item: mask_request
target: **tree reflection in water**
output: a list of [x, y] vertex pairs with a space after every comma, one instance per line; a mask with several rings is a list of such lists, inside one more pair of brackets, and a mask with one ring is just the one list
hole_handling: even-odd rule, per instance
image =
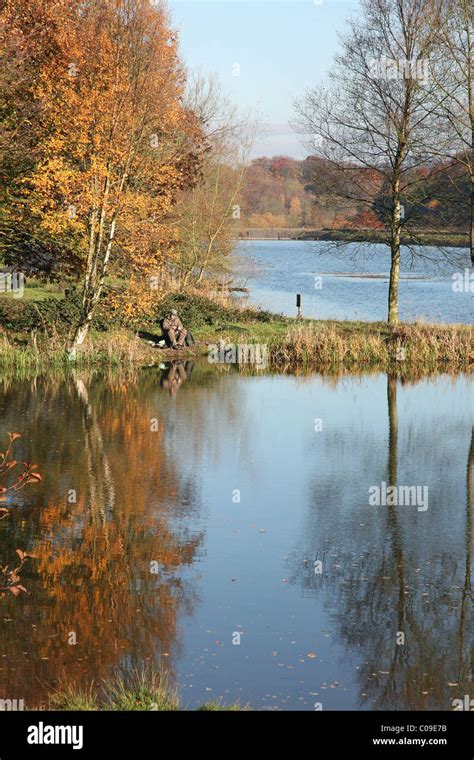
[[191, 565], [203, 536], [175, 519], [193, 494], [194, 509], [200, 507], [191, 481], [183, 482], [177, 465], [166, 451], [164, 422], [161, 418], [152, 433], [151, 420], [156, 417], [157, 376], [150, 376], [138, 384], [118, 377], [106, 384], [88, 373], [76, 373], [66, 381], [40, 378], [7, 385], [3, 399], [4, 425], [21, 418], [29, 453], [44, 466], [44, 485], [33, 496], [21, 500], [4, 528], [4, 541], [9, 552], [22, 545], [36, 555], [35, 566], [26, 570], [29, 594], [23, 596], [21, 615], [14, 614], [10, 600], [5, 598], [0, 629], [2, 699], [20, 695], [29, 707], [35, 706], [63, 679], [79, 685], [98, 682], [114, 668], [130, 669], [149, 662], [172, 671], [175, 658], [179, 653], [178, 617], [191, 612], [196, 598], [192, 578], [186, 578], [185, 567]]
[[[380, 507], [367, 520], [363, 492], [356, 490], [353, 496], [353, 507], [348, 514], [337, 511], [351, 486], [343, 476], [343, 462], [338, 459], [342, 473], [337, 481], [321, 478], [311, 500], [312, 508], [305, 531], [305, 547], [291, 558], [292, 582], [301, 584], [306, 595], [321, 596], [336, 625], [338, 635], [345, 645], [346, 655], [358, 661], [359, 705], [374, 709], [452, 709], [452, 700], [473, 692], [474, 637], [471, 576], [473, 525], [474, 431], [464, 451], [453, 451], [452, 456], [466, 460], [465, 518], [458, 512], [455, 519], [464, 523], [464, 552], [457, 554], [431, 549], [426, 528], [416, 524], [417, 519], [434, 520], [434, 533], [445, 508], [442, 496], [430, 495], [430, 509], [425, 515], [409, 508], [392, 506]], [[396, 377], [388, 375], [387, 380], [388, 434], [386, 471], [379, 476], [391, 486], [399, 483], [400, 438], [397, 394], [400, 384]], [[424, 473], [424, 461], [418, 462], [417, 457], [437, 456], [435, 438], [425, 439], [422, 452], [405, 434], [403, 455], [405, 462], [412, 457], [412, 470]], [[371, 469], [365, 460], [372, 448], [362, 432], [354, 430], [354, 446], [360, 453], [361, 469]], [[446, 486], [453, 482], [452, 461], [434, 459]], [[324, 573], [314, 574], [314, 560], [323, 560]]]
[[[275, 649], [275, 637], [264, 638], [275, 615], [288, 622], [275, 635], [291, 665], [292, 642], [305, 638], [317, 596], [327, 610], [334, 641], [343, 645], [343, 662], [310, 671], [298, 660], [306, 690], [313, 693], [318, 672], [351, 680], [351, 705], [372, 708], [452, 708], [452, 700], [472, 693], [472, 527], [474, 443], [463, 389], [446, 395], [445, 379], [435, 386], [443, 398], [442, 415], [419, 400], [430, 384], [404, 386], [394, 377], [369, 379], [247, 377], [227, 366], [185, 365], [179, 360], [160, 373], [155, 367], [130, 377], [122, 373], [105, 378], [93, 372], [76, 372], [63, 378], [2, 379], [0, 436], [13, 429], [22, 431], [14, 458], [38, 463], [43, 480], [34, 487], [17, 491], [8, 518], [0, 521], [5, 561], [20, 547], [38, 558], [23, 565], [21, 581], [29, 591], [16, 599], [5, 593], [0, 621], [1, 698], [24, 699], [29, 707], [37, 705], [62, 677], [79, 685], [100, 680], [117, 668], [126, 671], [146, 663], [186, 676], [192, 672], [193, 694], [210, 683], [224, 693], [241, 674], [231, 645], [205, 654], [211, 632], [239, 622], [263, 633], [242, 674], [256, 691], [248, 697], [250, 704], [284, 684], [299, 708], [292, 667], [283, 681], [278, 662], [259, 676], [255, 670]], [[410, 508], [368, 506], [368, 487], [384, 481], [393, 486], [420, 482], [430, 486], [430, 506], [425, 514]], [[311, 452], [305, 427], [316, 389], [324, 389], [329, 424]], [[231, 483], [242, 481], [255, 500], [227, 512], [221, 505], [232, 473]], [[279, 551], [292, 562], [291, 583], [275, 590], [280, 564]], [[255, 542], [255, 515], [270, 525], [265, 543]], [[186, 377], [171, 400], [167, 379], [183, 369]], [[245, 558], [245, 583], [233, 583], [237, 553]], [[288, 484], [281, 473], [275, 487], [275, 461], [292, 472]], [[314, 575], [314, 560], [323, 559], [323, 575]], [[302, 484], [298, 502], [292, 500], [295, 483]], [[294, 427], [280, 431], [281, 418]], [[405, 644], [396, 644], [399, 631], [405, 635]], [[342, 704], [334, 691], [333, 705]]]

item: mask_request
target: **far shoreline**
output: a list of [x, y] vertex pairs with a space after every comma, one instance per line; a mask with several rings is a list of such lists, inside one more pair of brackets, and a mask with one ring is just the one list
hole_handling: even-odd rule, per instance
[[[380, 244], [389, 245], [387, 234], [384, 230], [371, 230], [333, 229], [310, 230], [303, 228], [243, 228], [236, 235], [236, 242], [245, 241], [273, 241], [277, 242], [300, 241], [312, 241], [350, 243]], [[410, 245], [459, 248], [469, 250], [469, 235], [465, 233], [440, 233], [427, 230], [419, 233], [416, 238], [412, 235], [402, 235], [401, 241], [402, 245]]]

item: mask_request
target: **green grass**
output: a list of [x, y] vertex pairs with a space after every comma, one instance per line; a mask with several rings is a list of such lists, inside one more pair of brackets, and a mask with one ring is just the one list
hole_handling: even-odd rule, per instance
[[169, 686], [168, 680], [165, 675], [158, 675], [155, 671], [147, 670], [139, 671], [135, 670], [127, 677], [118, 674], [106, 684], [106, 698], [109, 705], [109, 709], [119, 711], [174, 711], [179, 710], [179, 698], [177, 692]]
[[[57, 298], [59, 299], [63, 297], [63, 293], [60, 291], [51, 287], [45, 286], [43, 287], [29, 286], [28, 285], [24, 287], [22, 298], [21, 300], [40, 303], [49, 298]], [[19, 300], [11, 293], [2, 292], [0, 295], [0, 299], [15, 300]]]
[[86, 689], [81, 689], [70, 685], [66, 685], [55, 693], [50, 698], [50, 707], [54, 710], [81, 711], [93, 711], [98, 709], [97, 697], [94, 691], [93, 685]]
[[193, 332], [201, 341], [216, 342], [223, 338], [232, 339], [237, 335], [246, 336], [254, 342], [262, 342], [266, 341], [270, 344], [280, 345], [290, 329], [296, 326], [317, 326], [323, 328], [332, 326], [342, 335], [348, 338], [358, 335], [388, 335], [390, 330], [387, 324], [375, 322], [371, 323], [355, 321], [317, 320], [302, 320], [280, 317], [269, 323], [254, 321], [230, 321], [224, 324], [207, 326], [198, 328]]
[[[474, 364], [474, 346], [471, 326], [457, 325], [400, 324], [391, 328], [385, 323], [305, 320], [299, 321], [283, 318], [270, 322], [251, 321], [219, 323], [191, 329], [198, 343], [190, 350], [177, 352], [157, 349], [124, 328], [105, 333], [92, 331], [83, 349], [79, 351], [75, 363], [69, 360], [66, 350], [67, 344], [64, 338], [39, 336], [36, 346], [17, 334], [4, 333], [0, 341], [0, 369], [57, 369], [69, 367], [137, 367], [157, 364], [164, 359], [190, 357], [207, 357], [210, 345], [216, 345], [221, 341], [225, 344], [259, 344], [267, 347], [270, 369], [307, 367], [320, 372], [341, 370], [364, 371], [377, 368], [383, 370], [395, 367], [402, 372], [406, 369], [421, 371], [472, 371]], [[404, 357], [398, 357], [401, 349]]]
[[[104, 682], [101, 689], [97, 689], [92, 683], [87, 689], [82, 689], [70, 684], [63, 685], [50, 696], [50, 708], [62, 711], [95, 711], [99, 710], [112, 711], [151, 711], [166, 712], [183, 710], [180, 704], [177, 690], [170, 686], [167, 674], [163, 672], [159, 673], [151, 668], [145, 668], [141, 670], [134, 670], [125, 676], [118, 674]], [[201, 711], [242, 711], [249, 710], [249, 706], [241, 706], [237, 703], [226, 706], [217, 701], [213, 701], [204, 704], [197, 709]]]
[[472, 371], [474, 363], [474, 348], [472, 327], [462, 325], [440, 325], [417, 323], [402, 323], [393, 327], [381, 322], [365, 322], [281, 319], [270, 323], [250, 322], [200, 328], [196, 333], [203, 344], [217, 344], [220, 340], [226, 343], [267, 344], [271, 367], [287, 367], [307, 366], [320, 371], [339, 369], [367, 370], [373, 368], [387, 369], [397, 365], [400, 371], [404, 368], [434, 370]]
[[[31, 277], [27, 277], [23, 291], [22, 300], [41, 302], [49, 298], [64, 298], [65, 287], [54, 282], [50, 283]], [[105, 284], [115, 287], [125, 286], [126, 280], [112, 277], [105, 277]], [[4, 298], [16, 300], [11, 292], [6, 293], [7, 292], [0, 292], [0, 299]]]
[[241, 342], [266, 343], [270, 346], [275, 345], [279, 345], [287, 333], [290, 326], [295, 320], [290, 320], [280, 319], [269, 323], [253, 321], [244, 322], [232, 321], [217, 325], [210, 325], [192, 330], [194, 336], [201, 342], [216, 343], [220, 340], [225, 340], [228, 342]]
[[[257, 344], [266, 346], [268, 359], [267, 366], [272, 369], [308, 367], [320, 372], [356, 371], [397, 369], [423, 371], [472, 371], [474, 360], [471, 326], [454, 325], [402, 324], [392, 327], [383, 322], [372, 322], [329, 320], [299, 320], [251, 308], [241, 308], [233, 303], [227, 304], [194, 294], [169, 294], [155, 309], [156, 313], [139, 325], [143, 331], [160, 335], [159, 319], [174, 307], [197, 341], [197, 345], [185, 352], [162, 351], [137, 336], [131, 327], [99, 317], [74, 363], [70, 362], [67, 352], [68, 338], [76, 322], [78, 305], [72, 298], [59, 300], [51, 297], [51, 290], [42, 290], [36, 282], [31, 289], [45, 297], [43, 302], [18, 304], [0, 310], [3, 332], [0, 336], [0, 368], [34, 369], [99, 366], [116, 367], [154, 365], [165, 359], [208, 355], [210, 344]], [[397, 356], [402, 349], [403, 361]]]

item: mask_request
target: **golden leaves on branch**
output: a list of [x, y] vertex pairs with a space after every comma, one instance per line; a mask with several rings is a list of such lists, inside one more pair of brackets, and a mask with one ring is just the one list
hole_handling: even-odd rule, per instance
[[[44, 236], [52, 236], [59, 245], [54, 252], [54, 267], [61, 272], [68, 271], [73, 260], [77, 276], [85, 274], [91, 309], [95, 308], [106, 271], [119, 269], [129, 276], [140, 259], [140, 272], [155, 260], [160, 235], [157, 228], [172, 210], [180, 193], [195, 181], [203, 135], [199, 122], [183, 105], [184, 72], [178, 56], [178, 43], [163, 7], [139, 0], [130, 0], [124, 14], [122, 0], [106, 0], [64, 3], [60, 0], [13, 0], [4, 14], [5, 36], [10, 40], [23, 39], [23, 85], [14, 94], [19, 111], [29, 115], [29, 169], [22, 178], [18, 202], [11, 211], [19, 225], [33, 227]], [[79, 255], [83, 266], [76, 266]]]

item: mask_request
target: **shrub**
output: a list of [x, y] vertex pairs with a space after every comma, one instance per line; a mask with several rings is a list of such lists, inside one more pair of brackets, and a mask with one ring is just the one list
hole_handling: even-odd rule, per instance
[[79, 315], [80, 299], [78, 293], [74, 292], [64, 298], [48, 298], [38, 302], [24, 300], [6, 299], [0, 299], [0, 325], [7, 329], [19, 332], [31, 332], [32, 330], [45, 331], [54, 326], [61, 332], [67, 331], [77, 320]]
[[[51, 297], [40, 301], [0, 298], [0, 325], [5, 329], [17, 332], [30, 332], [34, 330], [40, 332], [47, 332], [53, 328], [61, 335], [68, 333], [77, 322], [79, 318], [81, 302], [81, 293], [77, 290], [70, 290], [68, 295], [60, 298], [56, 297]], [[92, 324], [96, 330], [104, 332], [120, 324], [120, 319], [114, 318], [103, 310], [100, 303]]]
[[162, 300], [158, 308], [157, 320], [162, 319], [172, 308], [176, 309], [183, 323], [193, 328], [201, 327], [207, 325], [215, 325], [234, 321], [239, 322], [270, 322], [280, 318], [270, 312], [251, 308], [242, 308], [234, 304], [224, 305], [203, 296], [181, 293], [170, 293]]

